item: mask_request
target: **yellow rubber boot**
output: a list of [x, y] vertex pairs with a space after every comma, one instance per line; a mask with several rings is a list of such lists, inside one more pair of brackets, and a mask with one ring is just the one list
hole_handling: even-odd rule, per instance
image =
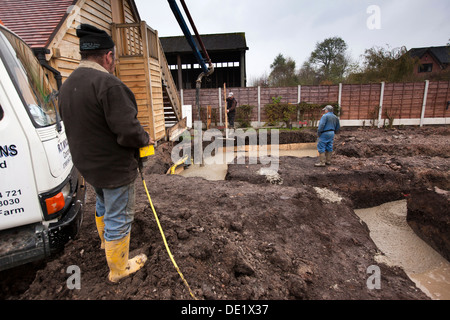
[[111, 241], [105, 241], [105, 252], [107, 261], [110, 271], [108, 278], [110, 282], [117, 283], [122, 279], [135, 272], [142, 268], [147, 260], [147, 256], [145, 254], [141, 254], [129, 260], [128, 258], [129, 252], [130, 234], [119, 240]]
[[104, 230], [105, 228], [104, 217], [97, 217], [97, 215], [95, 215], [95, 220], [97, 229], [101, 242], [101, 249], [105, 249], [105, 245]]

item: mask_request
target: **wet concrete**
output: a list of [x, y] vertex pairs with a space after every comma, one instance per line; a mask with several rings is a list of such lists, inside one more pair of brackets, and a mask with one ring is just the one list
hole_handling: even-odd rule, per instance
[[258, 156], [262, 151], [265, 155], [278, 157], [282, 156], [305, 157], [317, 157], [316, 143], [300, 143], [300, 144], [284, 145], [278, 146], [272, 150], [259, 150], [259, 148], [252, 148], [249, 150], [248, 146], [240, 149], [236, 148], [228, 149], [224, 148], [220, 150], [221, 156], [215, 156], [214, 159], [210, 158], [206, 158], [203, 166], [199, 165], [192, 165], [180, 173], [181, 176], [188, 177], [199, 177], [213, 181], [224, 180], [228, 170], [228, 164], [234, 161], [235, 158], [249, 156]]
[[384, 204], [380, 206], [372, 208], [355, 210], [355, 212], [368, 226], [370, 230], [370, 235], [374, 242], [384, 255], [377, 256], [377, 260], [382, 263], [403, 268], [412, 281], [426, 294], [431, 298], [437, 300], [450, 300], [450, 263], [419, 237], [415, 233], [409, 226], [406, 219], [407, 211], [407, 207], [406, 200], [403, 200]]

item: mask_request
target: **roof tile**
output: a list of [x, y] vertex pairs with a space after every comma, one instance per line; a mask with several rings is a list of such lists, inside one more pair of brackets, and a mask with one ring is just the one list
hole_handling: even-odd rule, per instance
[[0, 0], [0, 18], [6, 27], [18, 34], [30, 47], [46, 47], [50, 41], [59, 24], [66, 14], [69, 7], [77, 2], [74, 0]]

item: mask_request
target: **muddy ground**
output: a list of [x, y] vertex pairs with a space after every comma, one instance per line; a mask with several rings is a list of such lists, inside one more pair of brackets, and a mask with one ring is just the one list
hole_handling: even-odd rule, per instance
[[[177, 263], [197, 298], [203, 300], [295, 300], [333, 300], [337, 299], [364, 300], [381, 299], [424, 300], [428, 297], [414, 285], [402, 269], [377, 262], [376, 257], [382, 254], [370, 238], [368, 227], [355, 215], [354, 210], [406, 198], [423, 190], [450, 190], [450, 127], [405, 128], [394, 129], [345, 129], [336, 137], [336, 154], [332, 165], [325, 168], [314, 168], [315, 158], [280, 157], [276, 173], [261, 169], [269, 165], [231, 164], [225, 181], [208, 181], [203, 179], [164, 175], [170, 165], [170, 146], [166, 144], [158, 146], [156, 154], [146, 165], [146, 179], [153, 202], [171, 250]], [[79, 236], [67, 244], [63, 252], [46, 262], [31, 264], [0, 273], [1, 299], [60, 300], [123, 300], [187, 300], [192, 299], [168, 256], [141, 182], [137, 180], [136, 214], [131, 236], [131, 255], [143, 252], [149, 257], [143, 269], [116, 285], [109, 285], [106, 280], [108, 269], [95, 226], [94, 217], [95, 198], [92, 187], [88, 186], [83, 225]], [[314, 132], [308, 130], [289, 134], [279, 139], [285, 143], [308, 142], [315, 139]], [[67, 267], [77, 265], [81, 272], [81, 289], [69, 289]], [[368, 269], [372, 265], [379, 266], [381, 273], [381, 289], [370, 289], [371, 274]], [[445, 218], [447, 211], [439, 215]]]

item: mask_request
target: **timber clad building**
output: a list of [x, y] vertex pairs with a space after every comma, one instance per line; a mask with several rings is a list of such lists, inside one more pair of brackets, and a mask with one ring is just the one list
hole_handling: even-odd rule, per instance
[[[217, 34], [201, 35], [201, 37], [209, 56], [214, 65], [214, 73], [202, 82], [202, 88], [217, 88], [222, 87], [225, 82], [228, 87], [246, 87], [247, 82], [246, 75], [246, 52], [248, 49], [246, 41], [245, 33], [228, 33], [224, 34]], [[161, 37], [161, 42], [174, 79], [178, 89], [192, 89], [196, 88], [196, 80], [202, 71], [192, 52], [192, 50], [187, 41], [183, 36], [176, 37]]]
[[180, 98], [170, 72], [157, 32], [141, 20], [134, 0], [0, 0], [0, 18], [5, 26], [23, 38], [36, 53], [40, 53], [41, 63], [47, 67], [49, 80], [55, 79], [51, 73], [59, 74], [62, 82], [76, 69], [81, 59], [79, 51], [79, 40], [76, 34], [76, 28], [83, 23], [88, 23], [106, 31], [110, 34], [116, 44], [118, 61], [116, 69], [116, 74], [135, 94], [138, 105], [138, 117], [142, 125], [156, 141], [166, 138], [166, 127], [168, 123], [175, 124], [182, 120]]

